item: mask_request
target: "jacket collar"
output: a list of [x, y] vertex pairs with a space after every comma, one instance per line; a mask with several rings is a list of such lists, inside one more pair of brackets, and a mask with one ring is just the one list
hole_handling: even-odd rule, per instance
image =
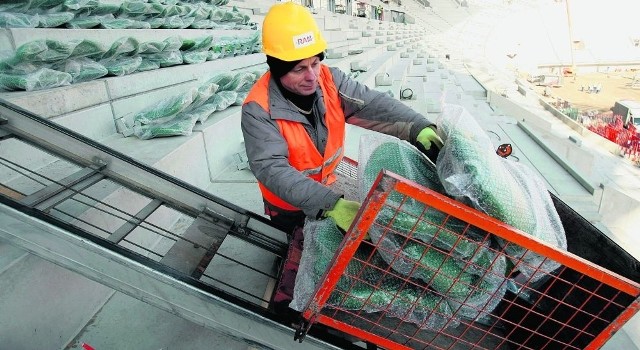
[[[274, 120], [276, 119], [280, 119], [309, 124], [308, 120], [298, 110], [293, 103], [287, 100], [283, 95], [273, 77], [272, 75], [269, 81], [269, 89], [268, 87], [269, 98], [270, 118]], [[323, 101], [323, 93], [319, 86], [316, 88], [316, 99], [314, 103], [314, 108], [317, 108], [319, 102]], [[324, 113], [324, 108], [320, 108], [320, 112]]]

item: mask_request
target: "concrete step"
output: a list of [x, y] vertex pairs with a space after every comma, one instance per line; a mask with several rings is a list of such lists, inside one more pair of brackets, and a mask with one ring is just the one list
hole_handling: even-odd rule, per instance
[[[11, 254], [21, 254], [22, 258], [0, 274], [0, 288], [3, 292], [3, 296], [0, 300], [0, 312], [4, 315], [12, 315], [12, 317], [0, 317], [0, 325], [3, 335], [0, 339], [0, 348], [12, 349], [63, 348], [67, 345], [66, 341], [75, 335], [77, 331], [89, 323], [98, 308], [100, 308], [113, 292], [108, 288], [25, 252], [16, 253], [11, 249]], [[7, 247], [0, 242], [0, 246], [3, 252], [7, 252]]]

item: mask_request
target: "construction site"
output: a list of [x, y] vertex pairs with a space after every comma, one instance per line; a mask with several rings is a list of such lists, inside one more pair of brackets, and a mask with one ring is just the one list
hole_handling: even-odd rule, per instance
[[[0, 5], [0, 349], [146, 350], [169, 349], [356, 349], [506, 349], [640, 349], [640, 143], [635, 101], [640, 101], [640, 34], [634, 17], [640, 6], [631, 0], [612, 0], [605, 6], [570, 0], [307, 0], [288, 2], [265, 0], [14, 0]], [[327, 105], [307, 112], [287, 97], [295, 117], [341, 115], [345, 130], [317, 136], [310, 156], [290, 145], [286, 153], [287, 173], [314, 179], [341, 199], [313, 216], [271, 193], [252, 147], [268, 147], [265, 129], [249, 134], [246, 122], [262, 107], [287, 142], [292, 132], [269, 97], [262, 100], [256, 93], [282, 87], [295, 69], [288, 65], [278, 81], [269, 40], [275, 38], [302, 50], [326, 40], [326, 49], [282, 62], [321, 62], [316, 69], [342, 81], [335, 89], [320, 82], [310, 94]], [[398, 121], [376, 131], [364, 114], [386, 114], [386, 105], [407, 107], [434, 124], [418, 132]], [[304, 226], [291, 233], [278, 224], [269, 206], [273, 197], [303, 213]], [[340, 216], [329, 216], [345, 200], [359, 205], [343, 229]], [[427, 128], [440, 143], [434, 155], [420, 137]], [[319, 163], [321, 178], [292, 165], [296, 162]], [[298, 15], [279, 17], [272, 28], [274, 10], [293, 7]], [[303, 22], [304, 29], [290, 39], [287, 23]], [[367, 98], [360, 100], [344, 94], [354, 89]], [[616, 18], [616, 25], [601, 25], [604, 18]], [[291, 187], [289, 199], [302, 187]], [[296, 285], [287, 284], [293, 270]]]

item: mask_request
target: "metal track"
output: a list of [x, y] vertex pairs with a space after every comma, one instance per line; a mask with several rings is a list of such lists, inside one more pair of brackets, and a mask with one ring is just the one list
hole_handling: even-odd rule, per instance
[[[273, 268], [286, 252], [284, 234], [271, 226], [267, 220], [100, 144], [6, 102], [0, 100], [0, 230], [0, 238], [47, 260], [157, 307], [260, 348], [277, 349], [300, 348], [293, 338], [294, 330], [277, 322], [267, 311], [269, 296], [278, 277]], [[312, 337], [305, 340], [305, 349], [338, 349], [332, 345]], [[258, 287], [247, 287], [249, 278], [252, 286], [259, 280]]]

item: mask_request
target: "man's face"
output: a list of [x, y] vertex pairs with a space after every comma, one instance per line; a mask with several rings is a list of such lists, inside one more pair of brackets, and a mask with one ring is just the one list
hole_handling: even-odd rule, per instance
[[311, 95], [315, 92], [318, 85], [318, 78], [320, 70], [320, 59], [316, 56], [303, 60], [296, 65], [293, 69], [283, 76], [281, 77], [280, 81], [284, 88], [294, 93], [305, 96]]

